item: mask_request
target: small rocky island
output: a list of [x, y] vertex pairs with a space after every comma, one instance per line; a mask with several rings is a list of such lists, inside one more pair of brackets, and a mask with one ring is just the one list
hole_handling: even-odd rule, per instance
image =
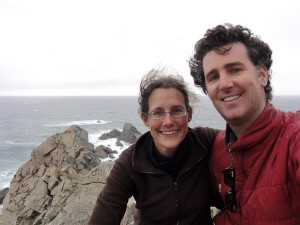
[[[101, 162], [101, 159], [109, 157], [114, 158], [115, 151], [106, 146], [99, 146], [95, 148], [88, 140], [88, 132], [77, 125], [73, 125], [64, 132], [53, 135], [33, 150], [31, 155], [31, 159], [18, 169], [11, 182], [9, 189], [0, 190], [0, 200], [3, 201], [3, 211], [0, 217], [0, 225], [71, 225], [82, 225], [86, 224], [96, 202], [98, 196], [106, 182], [106, 179], [115, 161]], [[117, 139], [116, 145], [121, 145], [123, 141], [130, 143], [134, 143], [141, 134], [135, 127], [128, 123], [124, 124], [123, 131], [114, 130], [99, 137], [101, 140], [113, 138]], [[127, 210], [121, 224], [126, 225], [132, 224], [134, 207], [135, 201], [131, 198], [128, 203]]]

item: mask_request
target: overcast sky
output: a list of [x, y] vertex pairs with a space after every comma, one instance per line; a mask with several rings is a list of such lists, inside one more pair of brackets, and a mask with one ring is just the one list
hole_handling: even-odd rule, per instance
[[93, 1], [85, 0], [13, 0], [0, 0], [0, 95], [137, 95], [140, 78], [153, 67], [164, 66], [171, 67], [181, 73], [188, 82], [193, 85], [187, 61], [191, 55], [195, 42], [202, 37], [207, 29], [227, 22], [246, 26], [268, 43], [273, 51], [273, 74], [272, 83], [275, 95], [290, 94], [300, 95], [300, 69], [299, 65], [300, 43], [300, 1], [294, 0], [263, 1], [259, 0], [244, 1], [240, 0], [181, 0], [109, 0], [105, 1], [97, 0]]

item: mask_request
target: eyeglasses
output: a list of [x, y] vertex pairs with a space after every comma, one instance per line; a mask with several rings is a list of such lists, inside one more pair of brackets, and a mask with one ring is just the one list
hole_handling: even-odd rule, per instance
[[231, 189], [226, 192], [225, 195], [225, 206], [222, 210], [222, 211], [228, 209], [232, 212], [236, 212], [236, 202], [235, 183], [235, 170], [233, 167], [229, 167], [223, 170], [224, 178], [224, 183], [231, 188]]
[[148, 118], [155, 120], [160, 120], [164, 119], [167, 113], [168, 113], [174, 118], [178, 118], [183, 117], [187, 114], [187, 110], [185, 108], [179, 107], [177, 107], [173, 109], [169, 112], [166, 112], [162, 110], [155, 110], [147, 114]]

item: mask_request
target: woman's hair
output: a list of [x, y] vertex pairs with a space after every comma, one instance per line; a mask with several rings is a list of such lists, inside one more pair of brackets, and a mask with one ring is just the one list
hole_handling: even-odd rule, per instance
[[148, 105], [149, 98], [153, 91], [158, 88], [163, 88], [167, 89], [169, 88], [173, 88], [181, 92], [184, 99], [186, 109], [191, 109], [191, 102], [196, 101], [197, 97], [188, 87], [182, 76], [177, 73], [173, 74], [170, 73], [164, 68], [161, 69], [153, 69], [148, 72], [142, 79], [140, 83], [140, 90], [138, 99], [139, 107], [139, 114], [146, 113], [147, 115], [149, 108], [149, 103]]
[[246, 49], [247, 47], [249, 57], [253, 64], [258, 68], [265, 67], [268, 72], [268, 80], [267, 84], [265, 88], [265, 92], [268, 100], [272, 100], [272, 89], [270, 81], [271, 79], [272, 51], [269, 46], [269, 45], [264, 42], [257, 36], [252, 33], [250, 29], [247, 28], [240, 25], [233, 26], [232, 24], [225, 24], [223, 25], [219, 25], [211, 29], [208, 29], [206, 33], [203, 38], [197, 41], [194, 48], [194, 52], [189, 62], [191, 76], [193, 77], [195, 85], [202, 88], [204, 93], [207, 94], [207, 89], [205, 83], [205, 78], [203, 68], [203, 59], [207, 53], [213, 50], [217, 53], [223, 55], [227, 54], [231, 48], [233, 43], [239, 42], [245, 45]]

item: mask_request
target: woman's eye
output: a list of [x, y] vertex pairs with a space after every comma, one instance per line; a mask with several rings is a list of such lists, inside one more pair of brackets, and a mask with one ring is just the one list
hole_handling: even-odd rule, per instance
[[164, 112], [162, 111], [154, 111], [152, 114], [156, 116], [159, 116], [164, 114]]
[[178, 113], [183, 112], [183, 109], [179, 108], [176, 108], [171, 111], [174, 113]]

